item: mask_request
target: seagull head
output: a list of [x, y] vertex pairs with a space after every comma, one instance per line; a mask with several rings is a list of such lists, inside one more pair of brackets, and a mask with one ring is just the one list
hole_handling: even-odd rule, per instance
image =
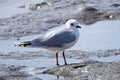
[[81, 27], [78, 21], [74, 19], [71, 19], [67, 21], [65, 25], [67, 28], [71, 28], [76, 29], [77, 28], [81, 28]]

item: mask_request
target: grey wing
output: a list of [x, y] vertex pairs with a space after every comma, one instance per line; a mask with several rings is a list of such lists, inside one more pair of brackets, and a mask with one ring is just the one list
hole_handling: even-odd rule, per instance
[[65, 31], [65, 32], [60, 33], [53, 36], [48, 39], [43, 39], [41, 38], [35, 39], [31, 42], [33, 43], [37, 43], [34, 45], [39, 46], [52, 47], [61, 47], [65, 44], [70, 43], [76, 40], [76, 37], [73, 32], [69, 31]]

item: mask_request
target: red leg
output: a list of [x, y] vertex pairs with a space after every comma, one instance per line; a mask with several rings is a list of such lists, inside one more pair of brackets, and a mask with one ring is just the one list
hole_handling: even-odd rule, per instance
[[66, 66], [67, 64], [66, 60], [65, 55], [63, 50], [63, 56], [65, 64]]
[[56, 51], [56, 65], [59, 66], [58, 57], [58, 51]]

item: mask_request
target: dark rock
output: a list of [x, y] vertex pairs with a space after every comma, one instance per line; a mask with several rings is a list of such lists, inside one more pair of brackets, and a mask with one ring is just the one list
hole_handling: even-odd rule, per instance
[[99, 20], [102, 14], [95, 8], [93, 7], [83, 7], [82, 9], [80, 8], [81, 9], [77, 11], [74, 16], [76, 16], [74, 17], [82, 23], [85, 24], [92, 24]]
[[119, 7], [120, 5], [120, 4], [115, 3], [111, 5], [114, 7]]
[[92, 7], [85, 7], [81, 10], [87, 12], [94, 12], [98, 11], [96, 8]]

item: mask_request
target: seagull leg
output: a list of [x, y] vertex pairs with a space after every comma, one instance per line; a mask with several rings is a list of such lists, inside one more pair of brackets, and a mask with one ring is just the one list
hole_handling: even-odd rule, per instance
[[56, 65], [59, 66], [58, 57], [58, 51], [56, 51]]
[[65, 64], [66, 66], [67, 64], [66, 60], [65, 55], [63, 50], [63, 56]]

